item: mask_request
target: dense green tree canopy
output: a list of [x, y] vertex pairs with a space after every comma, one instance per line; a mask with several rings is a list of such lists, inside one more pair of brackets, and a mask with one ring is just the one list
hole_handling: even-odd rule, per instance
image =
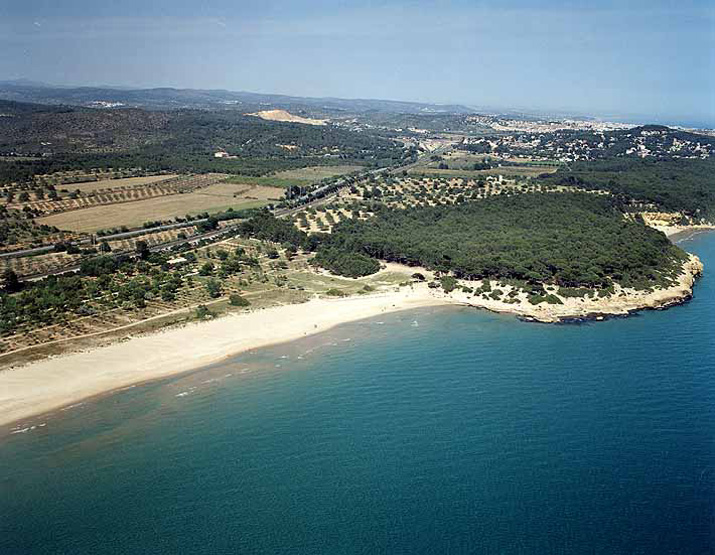
[[664, 210], [683, 211], [689, 215], [709, 219], [715, 218], [715, 159], [667, 159], [613, 158], [609, 159], [585, 162], [576, 162], [567, 167], [562, 168], [555, 174], [541, 176], [540, 181], [544, 183], [572, 186], [588, 189], [598, 189], [605, 190], [628, 199], [651, 202]]
[[383, 210], [367, 221], [344, 221], [337, 225], [332, 235], [318, 251], [318, 260], [324, 260], [331, 270], [340, 272], [347, 264], [331, 264], [339, 252], [416, 265], [447, 272], [463, 278], [510, 278], [572, 286], [609, 287], [614, 280], [626, 286], [647, 287], [663, 283], [677, 272], [684, 253], [659, 232], [627, 218], [615, 208], [611, 198], [585, 193], [541, 193], [524, 195], [494, 197], [484, 201], [456, 206], [421, 207], [404, 210]]

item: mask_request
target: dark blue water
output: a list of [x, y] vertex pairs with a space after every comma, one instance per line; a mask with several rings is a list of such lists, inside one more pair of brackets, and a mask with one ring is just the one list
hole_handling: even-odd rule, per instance
[[466, 309], [421, 310], [348, 325], [328, 334], [237, 358], [231, 362], [187, 376], [135, 388], [38, 420], [33, 431], [0, 438], [0, 554], [277, 553], [511, 553], [698, 554], [715, 550], [715, 235], [702, 235], [682, 245], [700, 255], [710, 270], [697, 286], [693, 302], [662, 312], [582, 325], [555, 326], [522, 323], [513, 318]]

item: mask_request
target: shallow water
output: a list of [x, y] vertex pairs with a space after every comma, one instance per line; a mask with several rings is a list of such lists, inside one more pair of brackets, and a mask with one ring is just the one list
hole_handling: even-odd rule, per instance
[[0, 439], [0, 554], [259, 553], [712, 553], [715, 540], [715, 234], [703, 234], [681, 244], [704, 260], [707, 273], [696, 287], [694, 300], [678, 308], [582, 325], [541, 325], [465, 308], [422, 309], [349, 324], [323, 335], [248, 354], [199, 372], [133, 388], [32, 421]]

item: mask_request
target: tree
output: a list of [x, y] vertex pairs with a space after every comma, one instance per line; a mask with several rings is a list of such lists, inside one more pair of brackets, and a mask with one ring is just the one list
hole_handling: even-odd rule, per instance
[[212, 262], [209, 261], [204, 264], [200, 267], [199, 274], [203, 276], [208, 276], [213, 274], [215, 266]]
[[99, 246], [99, 250], [100, 252], [105, 254], [111, 252], [111, 247], [107, 241], [101, 241]]
[[457, 286], [457, 281], [454, 277], [450, 276], [444, 276], [440, 278], [440, 282], [444, 291], [448, 293], [454, 290]]
[[137, 254], [140, 259], [145, 260], [147, 259], [150, 253], [149, 247], [146, 242], [142, 240], [138, 240], [135, 245], [135, 249]]
[[5, 291], [11, 293], [19, 291], [22, 287], [18, 277], [16, 273], [11, 269], [6, 269], [3, 273], [3, 277], [4, 287]]
[[197, 227], [202, 232], [206, 232], [214, 230], [218, 228], [218, 220], [215, 216], [210, 216], [204, 222], [200, 222]]
[[222, 287], [219, 281], [215, 279], [211, 278], [207, 280], [205, 285], [208, 293], [211, 298], [217, 298], [221, 296], [222, 291]]
[[175, 290], [170, 284], [166, 284], [161, 290], [161, 297], [163, 301], [168, 302], [173, 302], [176, 298]]

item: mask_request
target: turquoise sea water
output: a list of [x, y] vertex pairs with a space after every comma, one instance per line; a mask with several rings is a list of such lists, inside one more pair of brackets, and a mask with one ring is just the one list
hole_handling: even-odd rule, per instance
[[0, 436], [0, 554], [279, 553], [523, 553], [686, 554], [715, 552], [715, 233], [682, 243], [702, 257], [709, 271], [697, 286], [695, 300], [666, 311], [579, 325], [540, 325], [469, 309], [427, 309], [349, 324], [327, 334], [246, 355], [200, 372], [129, 389], [37, 420], [29, 432]]

